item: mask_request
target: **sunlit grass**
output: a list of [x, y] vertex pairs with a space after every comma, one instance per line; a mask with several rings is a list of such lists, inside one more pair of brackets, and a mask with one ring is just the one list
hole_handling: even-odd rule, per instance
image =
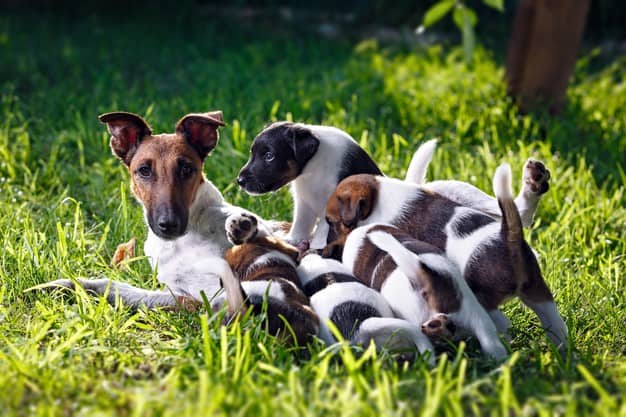
[[[626, 368], [625, 237], [626, 73], [623, 60], [592, 73], [582, 60], [569, 93], [569, 104], [563, 117], [519, 116], [504, 95], [501, 66], [484, 51], [478, 49], [473, 68], [465, 66], [460, 52], [433, 47], [419, 50], [323, 40], [299, 33], [287, 38], [261, 30], [234, 32], [227, 25], [196, 21], [189, 24], [89, 17], [82, 21], [23, 16], [0, 21], [1, 44], [0, 81], [0, 242], [0, 415], [321, 415], [605, 415], [626, 415]], [[28, 287], [57, 278], [105, 275], [153, 289], [159, 285], [141, 255], [122, 273], [107, 266], [116, 245], [136, 235], [141, 242], [146, 233], [139, 208], [130, 195], [125, 170], [108, 151], [108, 136], [95, 117], [105, 111], [125, 110], [144, 114], [157, 131], [170, 131], [183, 113], [222, 109], [228, 124], [223, 130], [220, 144], [207, 162], [205, 172], [230, 200], [265, 217], [289, 219], [291, 203], [287, 191], [257, 198], [239, 192], [233, 180], [247, 157], [249, 142], [269, 120], [286, 119], [335, 125], [348, 131], [371, 153], [388, 175], [402, 176], [414, 149], [421, 141], [436, 136], [442, 139], [428, 177], [461, 179], [491, 191], [491, 174], [502, 160], [512, 164], [517, 182], [524, 159], [530, 156], [544, 160], [552, 171], [552, 186], [542, 203], [533, 229], [526, 235], [540, 256], [542, 268], [569, 327], [573, 344], [563, 359], [548, 344], [534, 315], [515, 301], [504, 307], [515, 328], [510, 359], [500, 367], [482, 359], [474, 342], [440, 357], [433, 370], [420, 361], [404, 362], [386, 352], [314, 345], [308, 353], [290, 351], [266, 334], [256, 318], [222, 328], [219, 317], [200, 312], [132, 311], [83, 294], [23, 292]]]

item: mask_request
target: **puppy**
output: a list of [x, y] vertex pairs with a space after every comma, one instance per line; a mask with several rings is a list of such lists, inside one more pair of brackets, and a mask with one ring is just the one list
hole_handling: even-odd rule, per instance
[[315, 253], [309, 253], [303, 257], [297, 270], [305, 294], [310, 297], [310, 303], [320, 319], [320, 329], [319, 336], [328, 344], [334, 344], [336, 340], [328, 327], [327, 322], [332, 322], [345, 340], [365, 346], [373, 340], [377, 347], [387, 346], [393, 349], [409, 349], [417, 347], [420, 353], [430, 352], [429, 362], [434, 364], [434, 353], [431, 343], [418, 327], [405, 320], [395, 318], [392, 310], [386, 300], [380, 293], [364, 284], [351, 274], [346, 266], [335, 260], [323, 258]]
[[486, 354], [499, 360], [508, 355], [498, 337], [496, 327], [467, 284], [457, 266], [446, 257], [441, 250], [431, 245], [413, 238], [395, 227], [387, 225], [371, 225], [357, 228], [348, 236], [343, 254], [343, 262], [350, 268], [352, 273], [366, 284], [379, 291], [391, 306], [396, 316], [400, 317], [415, 325], [421, 325], [423, 333], [436, 338], [453, 338], [459, 329], [459, 334], [467, 332], [477, 338]]
[[322, 221], [326, 201], [340, 180], [348, 176], [361, 173], [382, 175], [380, 170], [365, 151], [345, 132], [337, 128], [278, 121], [262, 131], [253, 141], [249, 160], [241, 170], [237, 179], [239, 186], [250, 194], [262, 194], [274, 191], [293, 181], [292, 191], [295, 207], [292, 227], [287, 237], [290, 242], [298, 244], [311, 240], [310, 244], [311, 248], [321, 248], [325, 245], [328, 229], [326, 224]]
[[376, 223], [388, 223], [417, 239], [437, 247], [457, 265], [478, 300], [489, 313], [500, 331], [506, 332], [511, 322], [496, 308], [509, 298], [516, 295], [538, 315], [551, 340], [555, 345], [565, 347], [567, 340], [567, 327], [560, 315], [551, 293], [544, 280], [533, 252], [524, 239], [521, 220], [512, 196], [510, 166], [502, 165], [496, 171], [494, 178], [494, 191], [501, 209], [502, 221], [497, 221], [493, 218], [478, 211], [460, 205], [425, 188], [397, 180], [369, 175], [360, 175], [349, 177], [340, 183], [328, 202], [326, 216], [336, 241], [325, 249], [326, 253], [338, 256], [347, 233], [358, 226]]
[[[308, 298], [301, 290], [296, 267], [299, 252], [296, 248], [269, 236], [258, 237], [257, 228], [258, 223], [255, 217], [245, 213], [231, 215], [226, 222], [227, 234], [235, 246], [226, 252], [225, 258], [235, 275], [225, 275], [222, 281], [228, 306], [228, 316], [232, 317], [251, 306], [254, 314], [261, 314], [266, 304], [266, 325], [269, 332], [291, 345], [304, 346], [319, 331], [319, 319], [310, 306]], [[220, 304], [224, 301], [224, 297], [218, 297], [212, 305], [213, 309], [219, 308]]]

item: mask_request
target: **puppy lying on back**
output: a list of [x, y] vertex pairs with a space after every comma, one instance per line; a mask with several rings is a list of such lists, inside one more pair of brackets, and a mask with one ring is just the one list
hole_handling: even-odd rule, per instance
[[512, 196], [510, 166], [504, 165], [498, 168], [494, 177], [494, 190], [502, 211], [502, 221], [497, 221], [493, 218], [470, 208], [462, 206], [423, 187], [383, 177], [360, 175], [349, 177], [340, 183], [328, 202], [326, 216], [336, 241], [328, 246], [324, 251], [338, 256], [348, 233], [358, 226], [376, 223], [389, 223], [417, 239], [435, 246], [444, 252], [458, 267], [479, 301], [491, 316], [499, 330], [506, 331], [511, 322], [496, 308], [510, 297], [517, 296], [538, 315], [551, 340], [558, 346], [565, 347], [567, 340], [567, 328], [559, 313], [553, 297], [542, 276], [535, 255], [523, 237], [521, 220]]
[[[303, 346], [319, 331], [319, 319], [310, 306], [307, 296], [302, 292], [296, 269], [298, 254], [297, 249], [276, 239], [257, 232], [257, 221], [255, 217], [246, 213], [231, 215], [226, 222], [227, 236], [235, 246], [226, 252], [225, 258], [235, 275], [225, 274], [222, 278], [222, 284], [225, 291], [225, 297], [218, 297], [212, 305], [213, 310], [219, 307], [225, 300], [228, 304], [228, 315], [231, 317], [251, 307], [254, 314], [262, 314], [264, 302], [267, 306], [266, 324], [270, 334], [280, 337], [288, 343]], [[289, 329], [284, 323], [289, 323]]]
[[326, 323], [328, 319], [334, 324], [344, 339], [356, 344], [367, 346], [372, 340], [377, 347], [387, 346], [393, 349], [412, 349], [417, 348], [420, 353], [430, 352], [429, 362], [434, 364], [434, 354], [432, 346], [427, 337], [420, 331], [420, 327], [395, 317], [391, 308], [383, 296], [377, 291], [364, 284], [351, 274], [348, 268], [336, 260], [323, 258], [317, 254], [311, 253], [303, 257], [297, 271], [305, 294], [310, 297], [310, 303], [320, 319], [320, 336], [328, 345], [337, 342]]
[[496, 359], [503, 359], [508, 354], [498, 337], [496, 327], [467, 284], [457, 266], [446, 257], [441, 250], [431, 245], [413, 238], [395, 227], [386, 225], [361, 226], [348, 235], [343, 254], [343, 263], [350, 268], [352, 273], [366, 284], [379, 291], [391, 306], [395, 314], [413, 324], [422, 327], [422, 332], [432, 337], [440, 337], [453, 338], [456, 334], [456, 327], [465, 334], [469, 333], [477, 338], [486, 354]]

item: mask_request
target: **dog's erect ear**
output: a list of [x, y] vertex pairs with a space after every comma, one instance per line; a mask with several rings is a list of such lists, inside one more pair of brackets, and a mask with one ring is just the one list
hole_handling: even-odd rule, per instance
[[196, 113], [188, 114], [179, 120], [176, 126], [176, 132], [182, 135], [186, 140], [197, 152], [203, 160], [215, 147], [218, 141], [218, 127], [226, 125], [224, 124], [221, 110], [205, 113]]
[[106, 124], [108, 130], [111, 135], [110, 146], [114, 154], [128, 166], [130, 162], [140, 142], [144, 137], [152, 134], [151, 128], [145, 120], [136, 114], [125, 112], [113, 112], [103, 114], [98, 117], [101, 122]]
[[290, 125], [287, 132], [289, 139], [289, 143], [293, 150], [296, 162], [301, 169], [305, 166], [307, 162], [311, 159], [316, 152], [319, 146], [319, 139], [315, 137], [311, 130], [303, 126], [297, 125]]

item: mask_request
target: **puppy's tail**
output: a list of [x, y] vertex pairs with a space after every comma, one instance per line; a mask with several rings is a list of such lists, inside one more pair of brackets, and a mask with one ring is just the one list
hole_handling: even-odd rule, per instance
[[522, 245], [524, 241], [521, 218], [514, 200], [511, 184], [511, 169], [509, 165], [505, 163], [497, 167], [493, 180], [494, 193], [497, 199], [502, 215], [501, 234], [507, 246], [514, 272], [517, 276], [517, 282], [523, 282], [525, 274], [525, 265], [522, 254]]
[[435, 151], [437, 143], [437, 139], [431, 139], [421, 145], [414, 154], [410, 163], [405, 179], [406, 182], [410, 182], [418, 184], [425, 184], [427, 169]]
[[225, 261], [223, 267], [220, 273], [220, 280], [226, 294], [226, 298], [228, 306], [228, 315], [232, 317], [245, 311], [247, 307], [246, 298], [245, 294], [241, 285], [240, 280], [236, 277], [231, 268]]
[[367, 234], [367, 238], [376, 246], [390, 255], [400, 270], [409, 278], [423, 275], [418, 273], [421, 267], [418, 256], [409, 250], [392, 235], [390, 233], [382, 231], [374, 231]]

